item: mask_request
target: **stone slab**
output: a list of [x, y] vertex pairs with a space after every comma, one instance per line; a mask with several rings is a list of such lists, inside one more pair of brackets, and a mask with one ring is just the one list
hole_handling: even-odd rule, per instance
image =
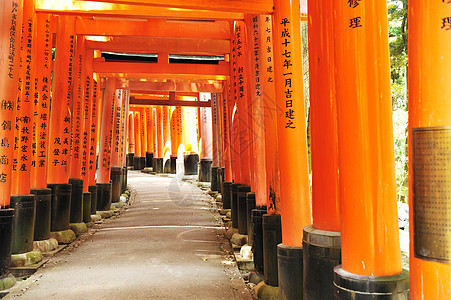
[[267, 285], [264, 281], [261, 281], [255, 288], [255, 294], [257, 299], [262, 300], [278, 300], [279, 298], [279, 289], [280, 288]]
[[87, 232], [87, 226], [86, 224], [82, 222], [83, 223], [71, 223], [70, 225], [70, 229], [74, 232], [76, 236], [78, 236], [86, 232]]
[[76, 239], [76, 236], [74, 232], [70, 229], [67, 229], [69, 230], [55, 232], [51, 232], [51, 238], [53, 238], [57, 240], [59, 244], [68, 244], [72, 242]]
[[25, 253], [19, 254], [13, 254], [11, 257], [11, 269], [19, 267], [25, 267], [36, 264], [37, 263], [41, 261], [43, 257], [41, 251], [39, 250], [33, 250], [33, 251]]
[[33, 249], [36, 249], [41, 251], [43, 255], [47, 253], [51, 252], [58, 248], [58, 242], [56, 239], [52, 238], [50, 238], [50, 239], [38, 241], [34, 241], [33, 244]]

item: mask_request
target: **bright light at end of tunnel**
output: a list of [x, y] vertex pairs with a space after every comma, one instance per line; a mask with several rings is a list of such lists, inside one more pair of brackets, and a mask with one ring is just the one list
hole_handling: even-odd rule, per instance
[[108, 42], [112, 40], [112, 37], [108, 36], [86, 36], [86, 40], [89, 41], [106, 42]]

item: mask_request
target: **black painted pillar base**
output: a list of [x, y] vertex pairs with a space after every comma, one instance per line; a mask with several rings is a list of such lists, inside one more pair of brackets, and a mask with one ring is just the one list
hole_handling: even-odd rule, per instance
[[34, 241], [41, 241], [50, 239], [51, 215], [51, 204], [52, 190], [48, 188], [44, 188], [40, 189], [31, 189], [30, 193], [35, 195], [36, 207], [36, 211], [34, 233]]
[[72, 185], [71, 202], [70, 219], [70, 223], [81, 223], [83, 220], [83, 181], [82, 179], [74, 178], [70, 178], [68, 183]]
[[133, 167], [134, 165], [134, 153], [128, 153], [126, 156], [126, 166], [129, 167]]
[[306, 275], [304, 278], [304, 299], [333, 299], [334, 295], [334, 287], [333, 283], [334, 271], [334, 267], [341, 264], [341, 237], [340, 232], [323, 231], [316, 229], [311, 225], [304, 227], [303, 240], [303, 247], [304, 251], [303, 258], [303, 270]]
[[177, 155], [171, 155], [170, 160], [170, 174], [176, 174], [177, 172], [176, 167], [177, 159]]
[[84, 192], [83, 195], [83, 222], [86, 223], [90, 223], [91, 221], [91, 193], [89, 192]]
[[195, 153], [193, 154], [185, 154], [184, 157], [184, 175], [197, 175], [198, 173], [198, 171], [199, 155]]
[[121, 194], [125, 192], [127, 188], [128, 180], [128, 171], [127, 167], [123, 167], [123, 169], [122, 167], [123, 171], [122, 183], [121, 190]]
[[212, 166], [211, 169], [211, 191], [219, 192], [219, 184], [218, 177], [219, 167], [216, 167]]
[[51, 232], [65, 231], [71, 228], [69, 226], [70, 222], [71, 196], [72, 184], [48, 184], [48, 188], [52, 189], [52, 196], [51, 219]]
[[217, 178], [218, 184], [218, 192], [222, 194], [223, 192], [224, 175], [224, 168], [219, 167], [218, 170]]
[[238, 217], [239, 219], [238, 210], [238, 193], [237, 188], [242, 185], [238, 183], [232, 183], [231, 186], [231, 194], [230, 192], [231, 198], [231, 211], [232, 227], [238, 229], [238, 223], [239, 225]]
[[97, 211], [109, 211], [111, 208], [111, 202], [112, 184], [110, 183], [96, 183], [98, 189], [97, 192]]
[[256, 273], [260, 274], [264, 274], [264, 265], [263, 242], [263, 217], [267, 212], [267, 207], [260, 207], [251, 211], [252, 213], [253, 239], [252, 249], [254, 257], [254, 264]]
[[211, 168], [212, 160], [208, 159], [201, 159], [199, 165], [199, 179], [198, 177], [199, 182], [210, 182], [211, 180]]
[[153, 171], [157, 173], [163, 173], [163, 158], [154, 158], [153, 161]]
[[153, 164], [154, 152], [146, 152], [146, 163], [145, 167], [152, 168], [153, 168]]
[[257, 208], [256, 207], [256, 201], [255, 194], [254, 192], [250, 192], [246, 194], [246, 214], [247, 220], [246, 224], [247, 224], [248, 245], [252, 246], [253, 242], [253, 232], [252, 215], [252, 211]]
[[123, 172], [122, 167], [111, 167], [111, 173], [112, 193], [112, 203], [116, 203], [120, 201], [120, 197], [122, 188], [122, 177]]
[[142, 163], [141, 157], [136, 157], [136, 155], [133, 159], [133, 166], [134, 170], [142, 170], [143, 168], [144, 167], [140, 164]]
[[33, 250], [34, 231], [34, 227], [36, 210], [36, 206], [35, 197], [32, 193], [28, 195], [11, 195], [11, 201], [10, 206], [15, 210], [15, 214], [13, 231], [12, 248], [12, 254], [20, 254], [30, 252]]
[[277, 249], [277, 245], [282, 242], [281, 223], [281, 215], [277, 214], [267, 214], [263, 216], [263, 243], [264, 265], [264, 275], [266, 284], [272, 286], [278, 286], [278, 266]]
[[[303, 247], [293, 247], [280, 244], [277, 246], [278, 264], [278, 271], [279, 293], [279, 299], [287, 300], [292, 299], [303, 299]], [[331, 298], [315, 298], [318, 299], [333, 299]]]
[[146, 157], [144, 156], [145, 157], [140, 157], [140, 162], [139, 160], [140, 169], [138, 170], [143, 170], [145, 168], [146, 164]]
[[98, 189], [97, 185], [90, 185], [88, 189], [91, 194], [91, 202], [90, 213], [91, 215], [95, 215], [97, 211], [97, 193]]
[[247, 205], [246, 194], [251, 192], [251, 188], [250, 186], [242, 185], [237, 188], [238, 196], [238, 230], [239, 234], [246, 235], [247, 235]]
[[11, 208], [5, 209], [0, 209], [0, 278], [4, 278], [8, 275], [11, 259], [12, 249], [13, 229], [15, 213], [15, 210]]
[[403, 270], [401, 274], [390, 276], [377, 277], [373, 276], [364, 276], [350, 273], [342, 269], [341, 265], [334, 267], [334, 299], [339, 300], [368, 300], [372, 299], [395, 300], [402, 300], [409, 299], [409, 278], [408, 271]]
[[168, 174], [171, 172], [171, 165], [170, 165], [171, 163], [169, 158], [168, 160], [164, 161], [164, 164], [163, 173]]
[[231, 187], [232, 183], [230, 182], [224, 182], [223, 187], [222, 197], [223, 209], [231, 209]]

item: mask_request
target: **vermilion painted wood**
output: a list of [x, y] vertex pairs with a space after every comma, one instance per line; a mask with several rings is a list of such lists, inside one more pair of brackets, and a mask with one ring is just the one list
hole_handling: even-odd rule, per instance
[[451, 79], [449, 69], [451, 58], [449, 54], [451, 50], [451, 39], [449, 30], [444, 30], [442, 18], [451, 16], [451, 6], [447, 2], [437, 1], [428, 2], [413, 0], [409, 2], [409, 69], [408, 81], [409, 91], [409, 165], [410, 229], [410, 293], [411, 299], [451, 299], [451, 265], [447, 264], [423, 260], [415, 257], [413, 245], [414, 237], [413, 194], [412, 171], [412, 140], [411, 135], [413, 127], [438, 127], [451, 125], [451, 104], [450, 100], [451, 92]]

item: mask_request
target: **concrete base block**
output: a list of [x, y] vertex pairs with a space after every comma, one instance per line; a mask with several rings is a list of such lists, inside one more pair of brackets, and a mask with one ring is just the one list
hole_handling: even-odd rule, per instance
[[245, 271], [249, 272], [255, 269], [253, 260], [252, 247], [248, 245], [245, 245], [240, 248], [239, 252], [235, 252], [235, 258], [237, 262], [238, 267], [241, 271]]
[[247, 235], [243, 235], [238, 233], [236, 233], [232, 236], [231, 240], [232, 244], [234, 244], [238, 246], [242, 246], [246, 244], [247, 244], [248, 240], [248, 236]]
[[11, 257], [11, 268], [22, 267], [24, 267], [32, 265], [37, 263], [42, 260], [43, 256], [42, 257], [42, 252], [38, 250], [33, 250], [33, 251], [25, 253], [19, 254], [13, 254]]
[[41, 251], [44, 254], [51, 252], [57, 249], [58, 247], [58, 242], [56, 239], [52, 238], [50, 238], [50, 239], [38, 241], [34, 241], [33, 244], [33, 249]]
[[50, 236], [58, 241], [59, 244], [68, 244], [72, 242], [76, 239], [76, 236], [74, 232], [70, 229], [67, 230], [54, 232], [51, 232]]
[[231, 210], [230, 210], [226, 213], [226, 217], [230, 219], [232, 218], [231, 214]]
[[145, 168], [140, 172], [147, 173], [148, 173], [148, 174], [153, 172], [153, 168], [151, 167], [147, 167]]
[[0, 298], [2, 298], [3, 294], [2, 292], [5, 292], [5, 295], [8, 291], [8, 290], [15, 286], [16, 282], [17, 282], [15, 277], [13, 275], [9, 274], [4, 277], [0, 278]]
[[216, 198], [215, 198], [217, 202], [222, 202], [222, 195], [220, 194], [216, 194]]
[[255, 271], [251, 271], [249, 275], [249, 282], [254, 284], [257, 285], [261, 282], [265, 281], [264, 280], [264, 275], [256, 272]]
[[91, 218], [92, 222], [96, 223], [97, 222], [101, 221], [102, 219], [101, 215], [99, 214], [95, 214], [97, 215], [91, 215]]
[[263, 281], [262, 280], [255, 288], [255, 294], [257, 299], [262, 300], [278, 300], [279, 298], [279, 288], [268, 285]]
[[238, 229], [231, 227], [230, 226], [226, 232], [226, 236], [229, 240], [230, 239], [232, 238], [234, 234], [238, 233]]
[[100, 215], [102, 219], [109, 218], [113, 216], [114, 214], [114, 212], [110, 211], [97, 211], [97, 215]]
[[112, 203], [112, 206], [116, 209], [122, 208], [124, 205], [124, 204], [121, 200], [120, 202], [114, 203]]
[[221, 209], [219, 212], [220, 215], [222, 215], [226, 216], [228, 212], [229, 213], [230, 213], [230, 209]]
[[77, 236], [86, 232], [87, 232], [87, 225], [85, 223], [81, 222], [82, 223], [72, 223], [70, 224], [70, 228], [76, 235]]

